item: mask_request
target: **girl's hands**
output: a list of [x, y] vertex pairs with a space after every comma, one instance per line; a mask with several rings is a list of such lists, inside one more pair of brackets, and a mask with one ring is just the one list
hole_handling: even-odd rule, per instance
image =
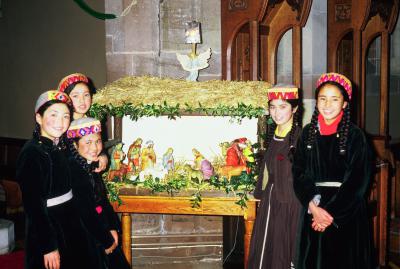
[[107, 255], [112, 253], [113, 251], [117, 246], [117, 243], [116, 245], [115, 240], [112, 245], [107, 249], [105, 249], [105, 252]]
[[53, 251], [44, 255], [44, 264], [46, 269], [59, 269], [60, 267], [60, 256], [58, 250], [54, 250], [56, 251]]
[[110, 232], [114, 240], [114, 242], [111, 247], [105, 250], [105, 251], [107, 255], [113, 252], [113, 251], [118, 245], [118, 234], [116, 230], [110, 230]]
[[104, 171], [106, 168], [108, 164], [108, 158], [104, 153], [102, 154], [98, 157], [99, 166], [98, 164], [98, 167], [93, 171], [97, 173]]
[[116, 230], [110, 230], [110, 232], [112, 236], [114, 239], [115, 244], [118, 245], [118, 234]]
[[313, 216], [313, 222], [311, 225], [314, 230], [319, 232], [323, 232], [328, 226], [332, 224], [333, 220], [333, 217], [325, 210], [324, 209], [317, 206], [311, 201], [309, 204], [309, 209], [311, 213]]

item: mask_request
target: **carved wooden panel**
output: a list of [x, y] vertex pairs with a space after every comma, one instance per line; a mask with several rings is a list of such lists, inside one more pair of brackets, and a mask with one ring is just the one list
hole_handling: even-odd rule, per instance
[[243, 10], [247, 9], [248, 5], [248, 1], [246, 0], [230, 0], [229, 3], [228, 10], [231, 11], [239, 10]]
[[335, 21], [338, 22], [349, 22], [351, 19], [351, 4], [336, 4], [335, 7]]

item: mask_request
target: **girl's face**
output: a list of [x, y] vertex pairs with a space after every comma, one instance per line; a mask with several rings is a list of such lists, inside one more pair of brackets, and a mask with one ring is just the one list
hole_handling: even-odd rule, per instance
[[99, 133], [95, 133], [95, 134], [86, 135], [82, 137], [79, 141], [77, 145], [77, 150], [80, 155], [87, 160], [92, 162], [93, 161], [97, 161], [98, 157], [102, 150], [102, 142], [101, 137]]
[[320, 90], [318, 94], [317, 101], [317, 106], [318, 110], [323, 117], [326, 123], [329, 124], [333, 123], [340, 113], [347, 105], [347, 103], [338, 87], [334, 85], [326, 84]]
[[292, 105], [284, 100], [278, 99], [274, 99], [276, 100], [271, 100], [269, 103], [269, 112], [274, 122], [279, 126], [283, 126], [287, 124], [291, 124], [293, 120], [293, 114], [296, 112], [297, 108], [292, 109]]
[[90, 91], [87, 85], [83, 83], [77, 83], [69, 95], [72, 101], [74, 110], [74, 115], [78, 116], [73, 118], [80, 118], [84, 115], [86, 114], [90, 107], [92, 102], [92, 97], [91, 99]]
[[40, 125], [41, 129], [41, 135], [50, 139], [53, 140], [60, 137], [65, 133], [69, 126], [70, 122], [70, 112], [66, 104], [62, 103], [56, 103], [47, 108], [42, 115], [36, 112], [36, 122]]

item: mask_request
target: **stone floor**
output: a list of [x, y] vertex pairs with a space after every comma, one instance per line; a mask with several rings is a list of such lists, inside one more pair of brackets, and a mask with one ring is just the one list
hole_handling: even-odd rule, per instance
[[158, 268], [167, 269], [219, 269], [223, 268], [221, 262], [199, 262], [195, 263], [182, 263], [164, 264], [144, 265], [133, 266], [132, 269], [160, 269]]

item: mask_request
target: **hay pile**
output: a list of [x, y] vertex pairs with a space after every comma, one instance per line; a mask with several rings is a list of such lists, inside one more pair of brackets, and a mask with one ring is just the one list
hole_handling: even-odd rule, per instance
[[100, 105], [106, 105], [121, 106], [127, 103], [131, 103], [132, 105], [149, 104], [161, 105], [165, 102], [169, 105], [175, 105], [179, 104], [183, 105], [187, 104], [192, 107], [198, 107], [200, 102], [202, 107], [214, 108], [220, 105], [233, 106], [242, 103], [248, 106], [258, 107], [267, 109], [267, 89], [271, 87], [270, 83], [258, 81], [253, 81], [243, 82], [214, 80], [203, 82], [194, 82], [182, 80], [144, 76], [139, 77], [129, 76], [115, 81], [98, 90], [93, 99], [94, 103]]

